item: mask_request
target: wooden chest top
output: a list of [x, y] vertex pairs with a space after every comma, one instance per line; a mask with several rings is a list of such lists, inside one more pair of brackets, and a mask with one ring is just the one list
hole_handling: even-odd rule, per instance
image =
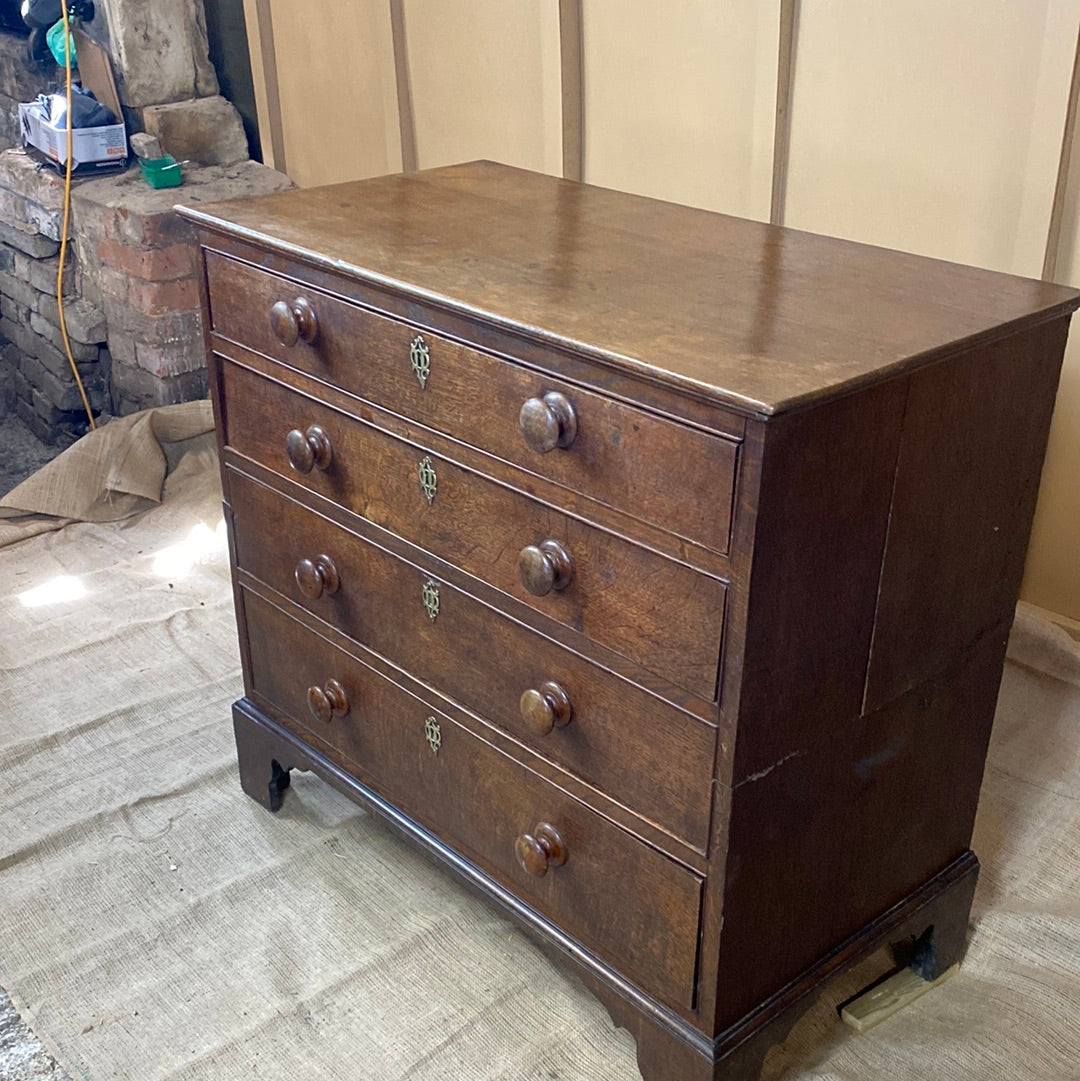
[[1078, 294], [1064, 287], [739, 219], [482, 162], [217, 204], [205, 211], [189, 206], [184, 214], [210, 229], [218, 226], [319, 267], [341, 271], [533, 338], [690, 391], [748, 414], [772, 415], [849, 391], [1075, 309]]

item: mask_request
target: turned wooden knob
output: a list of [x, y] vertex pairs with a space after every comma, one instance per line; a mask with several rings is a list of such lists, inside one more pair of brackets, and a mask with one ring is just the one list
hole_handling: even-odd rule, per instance
[[313, 560], [302, 558], [296, 566], [294, 574], [296, 582], [301, 592], [310, 599], [318, 599], [325, 593], [332, 595], [337, 592], [340, 584], [340, 577], [335, 564], [328, 555], [320, 554]]
[[335, 679], [329, 679], [324, 687], [312, 686], [308, 688], [307, 699], [309, 710], [314, 718], [324, 724], [329, 724], [334, 717], [344, 717], [349, 713], [350, 705], [345, 690], [341, 683]]
[[551, 592], [565, 589], [572, 577], [572, 563], [570, 555], [560, 543], [548, 538], [537, 545], [531, 545], [522, 549], [518, 558], [518, 570], [520, 581], [530, 593], [536, 596], [544, 596]]
[[577, 434], [577, 419], [573, 406], [565, 396], [557, 392], [547, 392], [540, 398], [530, 398], [522, 406], [519, 415], [519, 426], [526, 443], [538, 453], [546, 453], [557, 447], [566, 448], [571, 446]]
[[565, 727], [572, 719], [572, 708], [569, 696], [561, 685], [552, 681], [547, 681], [540, 684], [539, 688], [525, 690], [520, 699], [520, 713], [527, 726], [535, 735], [542, 736], [547, 735], [556, 727]]
[[294, 470], [302, 474], [309, 474], [315, 466], [324, 471], [330, 466], [333, 455], [331, 442], [325, 430], [317, 425], [312, 425], [302, 432], [298, 429], [289, 430], [286, 439], [286, 454], [290, 464]]
[[518, 837], [515, 843], [515, 852], [517, 860], [524, 870], [537, 877], [544, 877], [551, 865], [560, 866], [566, 863], [568, 854], [565, 844], [556, 829], [549, 823], [541, 822], [535, 828], [532, 834], [526, 833]]
[[300, 339], [309, 343], [313, 342], [318, 332], [317, 318], [311, 305], [305, 298], [296, 298], [291, 304], [285, 301], [278, 301], [270, 308], [270, 324], [272, 332], [281, 344], [287, 347], [294, 347]]

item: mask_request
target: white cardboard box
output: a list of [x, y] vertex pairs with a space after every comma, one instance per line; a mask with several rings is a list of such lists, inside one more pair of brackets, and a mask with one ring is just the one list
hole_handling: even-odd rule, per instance
[[[77, 128], [72, 131], [72, 154], [73, 168], [86, 172], [98, 168], [126, 164], [128, 153], [127, 134], [108, 57], [103, 49], [77, 29], [74, 34], [81, 84], [93, 92], [95, 98], [122, 119], [120, 123], [90, 128]], [[67, 129], [55, 127], [49, 123], [29, 104], [19, 104], [18, 111], [23, 144], [35, 147], [59, 165], [65, 165], [67, 154]]]

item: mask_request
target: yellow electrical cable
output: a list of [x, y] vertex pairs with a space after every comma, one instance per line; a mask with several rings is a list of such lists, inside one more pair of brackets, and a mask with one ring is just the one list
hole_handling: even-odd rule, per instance
[[71, 38], [67, 0], [62, 0], [62, 16], [64, 32], [64, 48], [66, 83], [67, 115], [66, 154], [63, 219], [56, 286], [60, 329], [67, 358], [92, 431], [97, 427], [84, 386], [78, 372], [71, 348], [67, 330], [64, 309], [63, 288], [64, 270], [69, 228], [70, 214], [73, 143], [73, 111]]

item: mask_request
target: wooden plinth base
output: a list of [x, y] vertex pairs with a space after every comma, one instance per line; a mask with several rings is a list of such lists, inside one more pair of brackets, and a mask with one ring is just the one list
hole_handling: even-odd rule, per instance
[[242, 790], [269, 810], [278, 810], [292, 769], [310, 770], [346, 794], [379, 813], [406, 836], [448, 865], [470, 886], [505, 909], [548, 950], [574, 962], [580, 977], [607, 1009], [615, 1024], [627, 1029], [636, 1040], [638, 1063], [644, 1081], [758, 1081], [767, 1051], [780, 1042], [834, 979], [883, 945], [903, 940], [916, 943], [915, 965], [921, 977], [932, 982], [961, 960], [965, 948], [967, 923], [978, 872], [978, 860], [969, 851], [770, 998], [714, 1039], [643, 993], [558, 928], [410, 818], [352, 778], [343, 768], [309, 748], [242, 698], [233, 709]]

